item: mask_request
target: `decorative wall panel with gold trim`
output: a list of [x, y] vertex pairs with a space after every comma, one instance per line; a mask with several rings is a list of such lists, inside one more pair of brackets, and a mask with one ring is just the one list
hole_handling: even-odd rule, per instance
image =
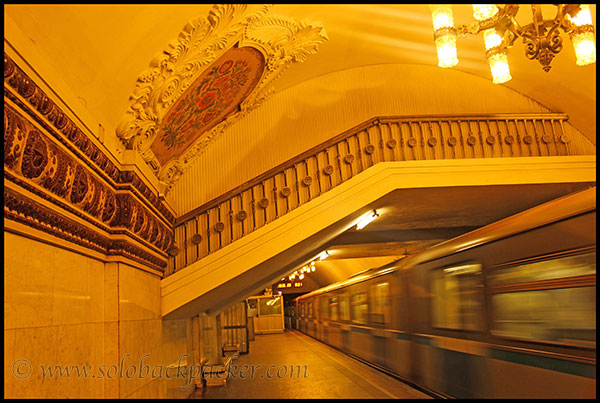
[[16, 221], [108, 256], [115, 255], [125, 257], [157, 271], [164, 272], [169, 249], [172, 245], [174, 217], [168, 209], [135, 172], [123, 170], [106, 156], [46, 94], [5, 53], [4, 58], [4, 209], [5, 219]]

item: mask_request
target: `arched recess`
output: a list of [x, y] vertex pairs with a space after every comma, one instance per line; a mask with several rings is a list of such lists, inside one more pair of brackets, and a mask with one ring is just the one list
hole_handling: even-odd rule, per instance
[[355, 224], [362, 214], [369, 210], [369, 204], [397, 189], [464, 186], [480, 186], [516, 184], [596, 182], [595, 156], [580, 156], [554, 157], [492, 158], [449, 160], [384, 162], [374, 165], [318, 197], [300, 206], [291, 212], [161, 280], [162, 317], [173, 318], [191, 317], [202, 312], [214, 313], [230, 304], [246, 298], [314, 257], [315, 250], [319, 250], [329, 241]]
[[539, 103], [511, 89], [474, 75], [455, 70], [447, 70], [425, 65], [381, 64], [343, 70], [317, 77], [274, 94], [259, 108], [230, 127], [202, 154], [191, 162], [168, 196], [177, 213], [181, 215], [320, 143], [375, 116], [454, 115], [508, 113], [513, 114], [559, 112], [550, 110]]

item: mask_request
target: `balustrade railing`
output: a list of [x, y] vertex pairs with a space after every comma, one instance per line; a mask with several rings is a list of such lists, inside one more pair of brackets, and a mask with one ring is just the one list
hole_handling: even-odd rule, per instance
[[595, 154], [595, 147], [566, 123], [567, 116], [563, 114], [529, 114], [525, 115], [496, 115], [404, 117], [377, 117], [355, 127], [297, 156], [211, 201], [178, 218], [175, 223], [175, 237], [176, 245], [167, 270], [168, 275], [235, 241], [320, 195], [377, 163], [388, 161], [544, 156]]

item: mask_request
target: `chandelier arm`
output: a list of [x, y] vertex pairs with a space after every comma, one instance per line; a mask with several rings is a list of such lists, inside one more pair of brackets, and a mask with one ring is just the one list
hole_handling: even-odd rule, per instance
[[507, 29], [504, 36], [503, 40], [503, 44], [505, 48], [509, 48], [513, 46], [516, 39], [519, 37], [518, 32], [516, 32], [511, 29]]
[[506, 27], [506, 32], [508, 32], [508, 38], [506, 42], [506, 47], [512, 47], [516, 39], [524, 35], [525, 31], [520, 25], [514, 18], [514, 17], [510, 15]]
[[507, 48], [512, 47], [516, 39], [521, 37], [524, 33], [523, 27], [517, 22], [515, 17], [519, 9], [519, 4], [506, 4], [504, 7], [500, 8], [500, 17], [497, 22], [498, 24], [502, 23], [502, 29], [504, 32], [503, 46]]
[[518, 10], [518, 5], [506, 5], [505, 7], [499, 8], [499, 12], [492, 17], [486, 20], [482, 21], [478, 21], [476, 27], [477, 28], [476, 32], [470, 32], [473, 33], [479, 33], [482, 31], [493, 28], [503, 30], [507, 27], [515, 24], [514, 16]]
[[533, 19], [532, 25], [534, 29], [537, 36], [540, 37], [544, 36], [546, 33], [545, 21], [544, 20], [541, 11], [541, 5], [537, 4], [531, 4]]
[[563, 40], [558, 30], [560, 25], [556, 24], [548, 31], [548, 33], [546, 36], [548, 44], [548, 48], [555, 54], [557, 54], [562, 50], [563, 44]]
[[505, 14], [506, 14], [512, 18], [510, 19], [514, 19], [519, 9], [519, 4], [507, 4], [500, 10]]
[[525, 54], [528, 59], [533, 60], [537, 58], [541, 49], [539, 37], [535, 35], [528, 31], [524, 31], [522, 36], [523, 42], [525, 46]]
[[556, 15], [554, 19], [555, 23], [559, 25], [563, 30], [566, 33], [568, 33], [568, 21], [565, 17], [566, 13], [565, 12], [565, 5], [561, 4], [559, 4], [555, 7], [557, 7], [557, 11]]

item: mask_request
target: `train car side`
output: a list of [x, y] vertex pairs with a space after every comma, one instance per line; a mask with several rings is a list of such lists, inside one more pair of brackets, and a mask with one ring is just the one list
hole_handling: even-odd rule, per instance
[[543, 205], [442, 244], [416, 256], [297, 298], [298, 328], [307, 334], [438, 395], [462, 398], [518, 398], [578, 398], [595, 396], [595, 188], [577, 195]]

